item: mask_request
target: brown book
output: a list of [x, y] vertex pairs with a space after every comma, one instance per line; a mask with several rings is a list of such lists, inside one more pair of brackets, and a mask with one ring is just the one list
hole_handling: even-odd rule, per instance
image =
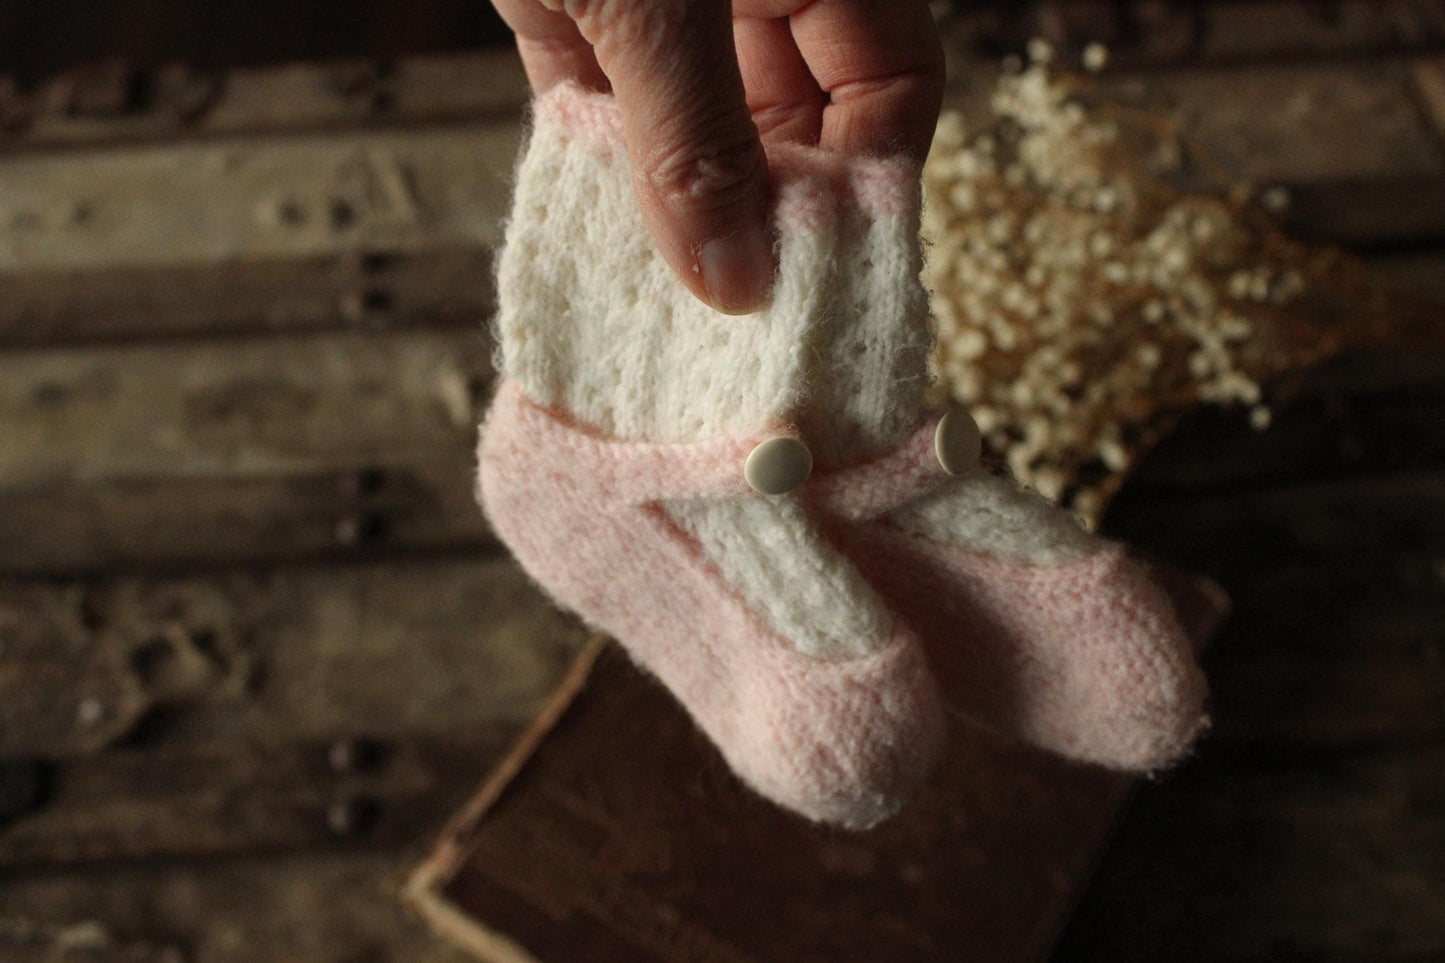
[[1046, 957], [1077, 889], [1089, 873], [1132, 783], [1127, 778], [1007, 744], [965, 725], [956, 725], [950, 753], [922, 797], [891, 822], [864, 834], [819, 827], [771, 805], [742, 786], [668, 692], [633, 666], [616, 645], [599, 638], [590, 643], [550, 702], [451, 827], [407, 888], [412, 902], [445, 936], [486, 961], [562, 963], [889, 961], [1035, 961]]

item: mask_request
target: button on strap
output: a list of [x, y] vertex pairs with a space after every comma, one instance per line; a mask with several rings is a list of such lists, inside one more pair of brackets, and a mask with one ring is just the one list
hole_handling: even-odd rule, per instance
[[955, 407], [945, 413], [937, 424], [934, 441], [935, 454], [941, 467], [950, 475], [957, 476], [973, 470], [979, 465], [982, 451], [981, 432], [973, 418], [963, 408]]
[[811, 473], [813, 461], [811, 453], [807, 446], [801, 439], [790, 436], [778, 436], [756, 445], [744, 464], [744, 477], [750, 487], [761, 494], [773, 496], [786, 494], [796, 489], [806, 481]]

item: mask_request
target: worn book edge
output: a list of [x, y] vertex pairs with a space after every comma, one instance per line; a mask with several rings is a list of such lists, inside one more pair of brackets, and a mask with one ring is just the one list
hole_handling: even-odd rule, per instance
[[411, 875], [402, 888], [402, 899], [441, 936], [488, 963], [542, 963], [514, 940], [486, 926], [459, 910], [443, 891], [474, 850], [474, 832], [587, 685], [597, 659], [612, 643], [608, 637], [599, 633], [589, 637], [564, 676], [533, 719], [499, 763], [489, 773], [467, 804], [448, 821], [431, 856]]

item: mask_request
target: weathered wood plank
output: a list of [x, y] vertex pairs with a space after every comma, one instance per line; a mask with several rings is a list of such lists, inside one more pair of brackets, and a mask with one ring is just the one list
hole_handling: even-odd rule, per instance
[[[555, 610], [513, 563], [503, 558], [439, 558], [352, 565], [306, 566], [157, 579], [116, 578], [83, 583], [0, 583], [0, 755], [65, 757], [123, 736], [168, 746], [281, 742], [369, 734], [384, 738], [449, 733], [525, 721], [555, 683], [585, 631]], [[117, 705], [110, 692], [124, 692], [131, 701]]]
[[187, 126], [190, 133], [205, 135], [315, 128], [363, 123], [437, 123], [458, 119], [515, 117], [530, 96], [520, 58], [509, 44], [494, 49], [404, 58], [384, 64], [364, 61], [317, 64], [300, 63], [274, 68], [229, 70], [223, 93], [205, 115]]
[[1289, 484], [1387, 472], [1445, 467], [1445, 356], [1423, 355], [1408, 361], [1399, 356], [1344, 361], [1314, 372], [1279, 390], [1267, 431], [1251, 430], [1243, 410], [1198, 410], [1144, 457], [1127, 482], [1136, 493], [1170, 490], [1201, 491], [1243, 485]]
[[1413, 315], [1414, 326], [1423, 332], [1430, 332], [1434, 337], [1445, 339], [1445, 326], [1438, 323], [1445, 314], [1445, 248], [1407, 248], [1396, 251], [1370, 254], [1365, 260], [1371, 276], [1384, 294], [1391, 299], [1409, 325]]
[[231, 69], [221, 74], [195, 71], [177, 62], [157, 68], [111, 60], [60, 74], [22, 93], [11, 86], [3, 98], [5, 126], [0, 131], [0, 152], [13, 153], [36, 148], [77, 147], [162, 140], [193, 140], [241, 134], [258, 135], [369, 125], [418, 125], [516, 115], [528, 97], [525, 76], [515, 51], [508, 46], [497, 49], [412, 57], [386, 62], [358, 60]]
[[[474, 963], [473, 959], [448, 946], [404, 912], [397, 892], [402, 872], [419, 857], [407, 849], [394, 852], [311, 853], [264, 858], [157, 862], [94, 868], [38, 870], [6, 873], [3, 915], [8, 926], [0, 930], [0, 958], [10, 963], [45, 963], [78, 958], [133, 963], [251, 963], [258, 961], [350, 961], [426, 963]], [[55, 930], [84, 925], [98, 942], [110, 936], [115, 955], [58, 956]], [[24, 936], [26, 922], [43, 932], [29, 939]]]
[[[22, 93], [12, 87], [5, 98], [6, 129], [0, 133], [0, 150], [279, 132], [371, 124], [418, 124], [516, 114], [528, 96], [525, 78], [514, 50], [506, 44], [494, 49], [409, 57], [383, 62], [356, 60], [231, 69], [220, 75], [194, 71], [179, 63], [153, 68], [113, 61], [66, 72]], [[1182, 10], [1155, 3], [1073, 2], [1051, 5], [1036, 24], [1019, 23], [1011, 42], [1017, 45], [1039, 33], [1069, 46], [1100, 40], [1113, 46], [1115, 66], [1166, 72], [1182, 63], [1229, 63], [1351, 57], [1428, 49], [1445, 43], [1445, 29], [1420, 0], [1340, 0], [1325, 8], [1296, 0], [1208, 4], [1200, 11]], [[950, 19], [951, 34], [966, 44], [996, 28], [998, 13], [970, 3]], [[995, 50], [1004, 37], [992, 33], [988, 49]]]
[[1417, 95], [1427, 117], [1441, 136], [1445, 136], [1445, 55], [1418, 59], [1412, 65], [1411, 75]]
[[474, 439], [477, 402], [485, 397], [491, 377], [489, 340], [478, 331], [366, 333], [349, 332], [192, 343], [167, 343], [0, 353], [0, 360], [0, 490], [31, 491], [57, 486], [164, 477], [267, 476], [311, 473], [416, 458], [422, 453], [466, 450]]
[[[1220, 191], [1235, 185], [1281, 189], [1290, 203], [1278, 218], [1288, 230], [1312, 241], [1368, 248], [1440, 242], [1445, 233], [1445, 157], [1440, 135], [1423, 116], [1408, 62], [1401, 60], [1280, 64], [1270, 63], [1164, 71], [1104, 74], [1089, 96], [1125, 107], [1124, 123], [1152, 123], [1152, 117], [1171, 125], [1211, 175], [1199, 178], [1199, 188]], [[988, 95], [997, 67], [954, 52], [947, 105], [976, 125], [989, 122]]]
[[0, 261], [3, 271], [97, 268], [107, 266], [161, 267], [250, 258], [298, 258], [374, 248], [406, 250], [448, 245], [492, 247], [496, 244], [521, 128], [515, 121], [467, 126], [304, 134], [264, 141], [244, 139], [0, 157]]
[[[489, 258], [499, 236], [519, 127], [513, 110], [464, 126], [295, 133], [292, 137], [252, 137], [1, 157], [0, 259], [11, 277], [0, 289], [0, 342], [13, 344], [192, 331], [331, 325], [359, 317], [454, 319], [486, 313], [491, 303]], [[1445, 237], [1445, 183], [1439, 147], [1419, 118], [1404, 65], [1335, 64], [1192, 72], [1144, 82], [1118, 76], [1105, 82], [1123, 100], [1162, 110], [1236, 178], [1287, 185], [1295, 195], [1288, 225], [1313, 237], [1358, 245]], [[463, 58], [434, 67], [436, 72], [481, 70]], [[1283, 108], [1255, 110], [1265, 96]]]
[[[1263, 651], [1270, 653], [1291, 652], [1311, 657], [1334, 653], [1345, 657], [1376, 652], [1387, 658], [1418, 659], [1429, 665], [1445, 639], [1445, 570], [1436, 551], [1417, 553], [1372, 553], [1364, 555], [1304, 555], [1278, 560], [1271, 570], [1226, 575], [1236, 607], [1217, 649], [1223, 653]], [[1361, 524], [1371, 524], [1367, 511], [1360, 518]]]
[[454, 323], [487, 317], [492, 307], [491, 252], [499, 241], [520, 126], [512, 119], [467, 127], [301, 134], [288, 138], [244, 139], [0, 157], [0, 345], [188, 333], [268, 330], [394, 321]]
[[23, 918], [0, 918], [0, 950], [6, 963], [46, 963], [82, 954], [110, 963], [179, 963], [186, 959], [179, 947], [174, 945], [159, 945], [146, 941], [135, 941], [119, 938], [97, 920], [86, 920], [69, 923], [52, 923]]
[[[220, 457], [207, 449], [156, 461], [157, 474], [130, 478], [126, 464], [95, 460], [93, 484], [51, 483], [0, 493], [0, 572], [59, 575], [119, 568], [144, 569], [320, 556], [337, 558], [397, 550], [434, 549], [491, 544], [491, 534], [473, 500], [472, 426], [467, 424], [429, 448], [386, 450], [391, 433], [380, 432], [380, 442], [356, 433], [354, 451], [319, 445], [306, 453], [322, 465], [297, 474], [233, 466], [216, 475], [190, 471], [187, 458]], [[1255, 519], [1248, 507], [1229, 509], [1231, 488], [1318, 483], [1328, 479], [1365, 479], [1387, 470], [1438, 469], [1445, 465], [1444, 394], [1428, 379], [1411, 389], [1412, 373], [1340, 368], [1329, 373], [1349, 388], [1349, 378], [1408, 386], [1379, 394], [1336, 395], [1313, 383], [1301, 399], [1280, 406], [1272, 429], [1253, 433], [1236, 413], [1199, 414], [1146, 458], [1130, 482], [1119, 525], [1135, 502], [1216, 494], [1223, 498], [1217, 511], [1238, 510]]]
[[[488, 345], [475, 331], [308, 335], [211, 343], [168, 343], [0, 354], [0, 413], [10, 430], [0, 441], [0, 572], [59, 575], [118, 567], [144, 569], [489, 544], [490, 535], [472, 499], [476, 408], [489, 385]], [[1445, 370], [1435, 355], [1352, 357], [1313, 374], [1277, 405], [1275, 425], [1263, 434], [1251, 431], [1237, 412], [1199, 413], [1144, 461], [1130, 482], [1130, 498], [1146, 501], [1269, 484], [1299, 484], [1403, 470], [1432, 470], [1445, 465]]]
[[1234, 181], [1257, 187], [1283, 187], [1290, 202], [1280, 219], [1287, 230], [1315, 241], [1356, 246], [1434, 242], [1445, 238], [1445, 157], [1438, 134], [1422, 118], [1407, 62], [1380, 60], [1346, 64], [1275, 64], [1104, 79], [1104, 89], [1120, 102], [1167, 117], [1190, 146]]
[[10, 874], [18, 867], [174, 857], [200, 858], [285, 851], [291, 853], [341, 847], [382, 849], [421, 842], [463, 800], [480, 773], [492, 766], [515, 734], [515, 726], [472, 727], [462, 738], [342, 739], [329, 742], [233, 743], [169, 749], [163, 746], [114, 750], [92, 757], [59, 762], [47, 767], [45, 803], [0, 829], [0, 872]]
[[1360, 565], [1391, 559], [1431, 557], [1445, 541], [1445, 471], [1428, 470], [1215, 493], [1131, 493], [1127, 486], [1107, 516], [1105, 527], [1118, 536], [1161, 553], [1178, 564], [1222, 578], [1228, 587], [1291, 560], [1311, 560], [1327, 571], [1333, 564]]
[[218, 260], [195, 264], [154, 267], [114, 266], [44, 269], [11, 273], [0, 282], [0, 347], [26, 347], [73, 342], [105, 342], [176, 336], [276, 333], [298, 330], [349, 328], [372, 330], [405, 326], [476, 327], [494, 311], [493, 269], [490, 249], [479, 244], [400, 251], [386, 246], [358, 251], [337, 250], [313, 256]]
[[[1196, 5], [1202, 9], [1202, 25], [1194, 60], [1213, 64], [1272, 63], [1330, 58], [1353, 59], [1445, 44], [1445, 33], [1423, 22], [1409, 3], [1395, 0], [1332, 0], [1328, 7], [1298, 0], [1268, 0], [1264, 2], [1219, 2]], [[1168, 69], [1170, 49], [1161, 45], [1146, 62], [1154, 69]], [[1139, 23], [1140, 46], [1147, 50], [1153, 33], [1146, 18]], [[1143, 17], [1149, 16], [1143, 4], [1135, 4]]]
[[1290, 198], [1290, 206], [1279, 218], [1284, 229], [1310, 242], [1336, 244], [1366, 250], [1410, 245], [1437, 246], [1445, 239], [1445, 174], [1425, 174], [1374, 179], [1352, 177], [1330, 182], [1300, 182], [1282, 179]]
[[956, 39], [991, 55], [1006, 49], [1022, 51], [1031, 38], [1043, 38], [1068, 55], [1092, 43], [1104, 43], [1110, 50], [1110, 69], [1165, 73], [1202, 64], [1214, 66], [1347, 59], [1432, 49], [1445, 43], [1445, 25], [1429, 14], [1433, 0], [1331, 0], [1327, 5], [1300, 0], [1251, 0], [1247, 2], [1163, 3], [1146, 0], [1057, 0], [1034, 4], [987, 4], [955, 2], [943, 25]]
[[143, 569], [173, 569], [195, 565], [240, 564], [313, 557], [350, 558], [404, 550], [432, 550], [489, 545], [493, 536], [473, 497], [475, 465], [470, 449], [430, 453], [413, 462], [382, 456], [312, 474], [270, 476], [154, 478], [84, 486], [66, 485], [0, 495], [0, 573], [35, 575], [69, 575]]
[[[1275, 647], [1269, 634], [1252, 632], [1247, 613], [1239, 613], [1221, 645], [1229, 648], [1210, 661], [1215, 726], [1210, 736], [1214, 753], [1270, 751], [1285, 755], [1319, 752], [1337, 754], [1363, 748], [1436, 742], [1445, 736], [1445, 657], [1436, 640], [1445, 623], [1445, 597], [1435, 600], [1433, 632], [1413, 652], [1373, 648], [1369, 632], [1355, 634], [1353, 653], [1327, 648], [1313, 652]], [[1300, 625], [1296, 631], [1308, 633], [1308, 626]]]
[[1351, 64], [1263, 66], [1200, 70], [1135, 78], [1105, 78], [1104, 88], [1122, 101], [1164, 111], [1191, 142], [1234, 177], [1253, 183], [1320, 184], [1387, 181], [1440, 176], [1445, 168], [1439, 144], [1423, 121], [1411, 95], [1408, 65], [1388, 60]]
[[1445, 827], [1439, 802], [1445, 797], [1445, 754], [1438, 744], [1347, 755], [1257, 760], [1209, 754], [1159, 783], [1142, 789], [1061, 943], [1059, 958], [1078, 961], [1165, 958], [1185, 963], [1222, 960], [1424, 961], [1445, 954]]

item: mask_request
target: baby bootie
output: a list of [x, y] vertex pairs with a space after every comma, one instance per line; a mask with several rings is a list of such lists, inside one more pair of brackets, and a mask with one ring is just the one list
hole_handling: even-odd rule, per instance
[[609, 97], [562, 85], [538, 100], [499, 267], [499, 367], [504, 380], [481, 431], [479, 495], [496, 531], [531, 575], [564, 604], [619, 640], [635, 660], [669, 687], [738, 775], [761, 794], [814, 820], [854, 827], [870, 826], [896, 811], [922, 779], [940, 751], [944, 726], [939, 690], [917, 639], [820, 525], [808, 492], [832, 474], [896, 448], [919, 427], [930, 339], [925, 299], [918, 285], [917, 170], [902, 161], [846, 160], [809, 148], [771, 154], [780, 267], [770, 308], [749, 317], [722, 316], [693, 299], [653, 249], [634, 199], [616, 106]]
[[1204, 678], [1195, 661], [1195, 639], [1178, 618], [1182, 608], [1203, 636], [1210, 631], [1221, 606], [1207, 584], [1179, 578], [1171, 595], [1120, 545], [1088, 536], [1058, 509], [979, 469], [904, 508], [862, 519], [843, 533], [851, 556], [889, 602], [921, 635], [948, 701], [980, 725], [1069, 757], [1123, 770], [1155, 771], [1183, 755], [1206, 726]]
[[1155, 572], [1131, 558], [1122, 545], [1088, 535], [1070, 515], [981, 466], [977, 429], [963, 411], [928, 420], [911, 440], [889, 453], [818, 480], [810, 494], [832, 537], [902, 618], [919, 633], [948, 704], [982, 726], [1066, 756], [1124, 770], [1153, 771], [1179, 758], [1205, 727], [1205, 683], [1194, 656], [1228, 605], [1214, 584], [1173, 571]]

